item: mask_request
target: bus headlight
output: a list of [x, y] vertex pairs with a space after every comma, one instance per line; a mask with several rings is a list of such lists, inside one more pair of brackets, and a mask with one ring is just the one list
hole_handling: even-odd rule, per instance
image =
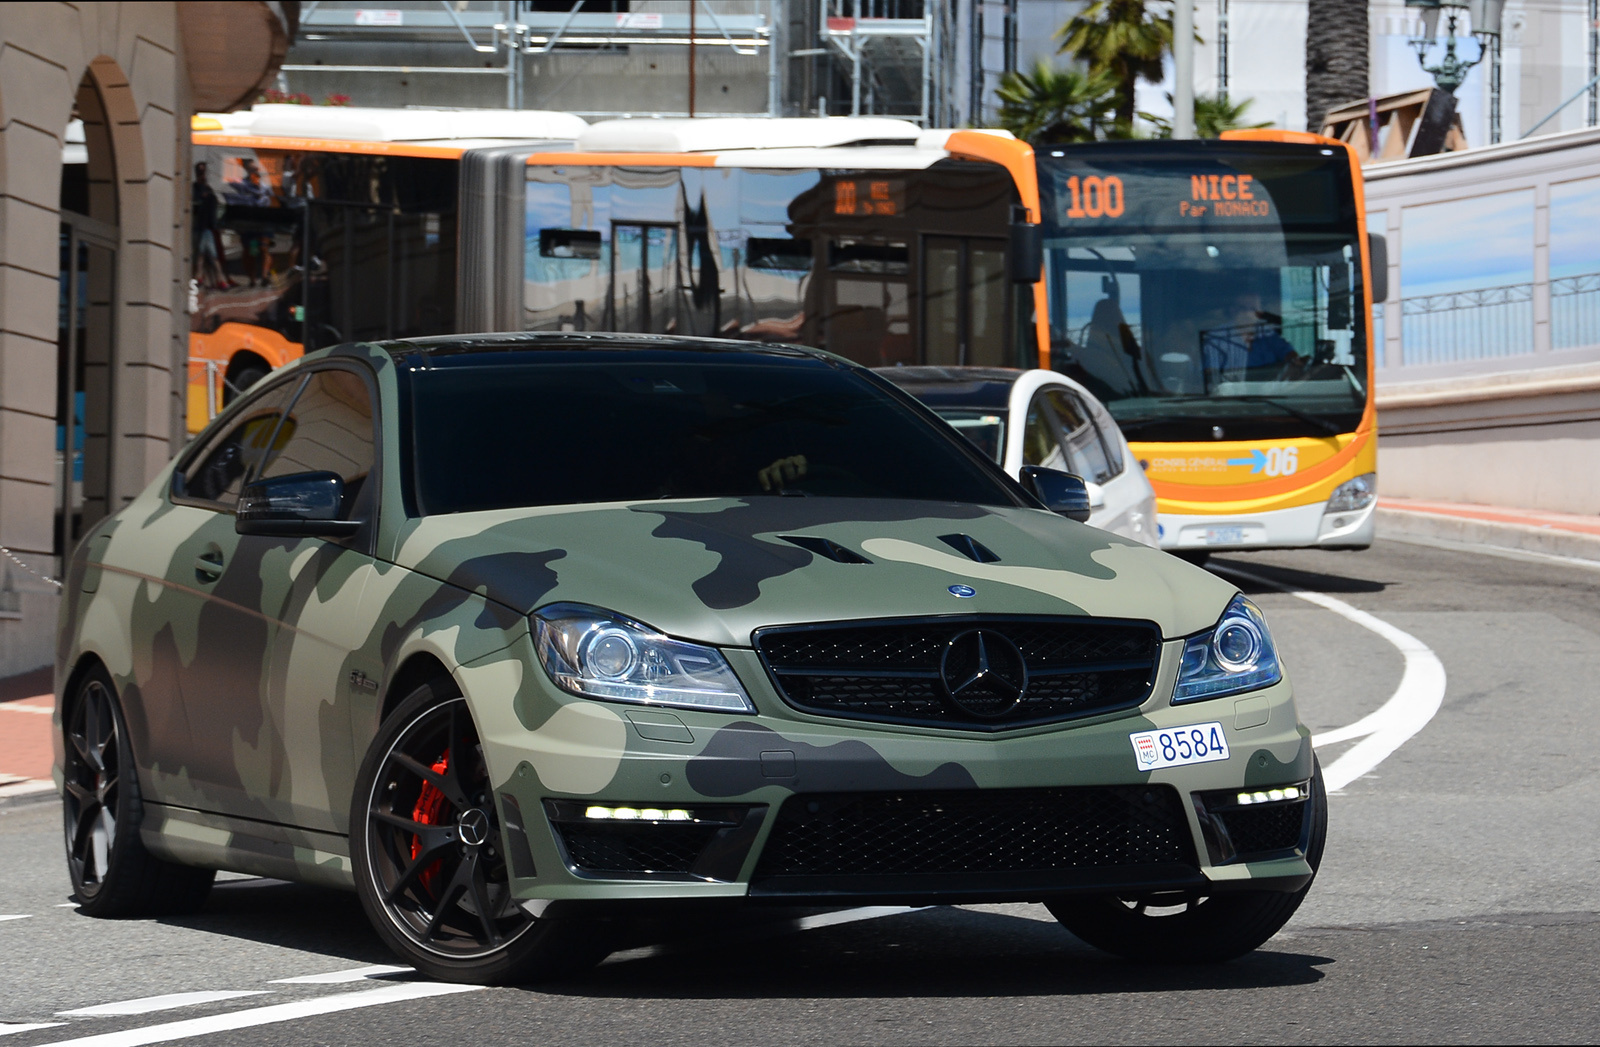
[[1331, 494], [1325, 510], [1329, 514], [1363, 509], [1372, 504], [1376, 496], [1376, 473], [1369, 473], [1354, 478], [1338, 486]]
[[1265, 620], [1253, 603], [1240, 595], [1234, 597], [1215, 627], [1188, 640], [1185, 645], [1177, 683], [1172, 700], [1174, 704], [1220, 697], [1263, 688], [1282, 680], [1282, 673]]

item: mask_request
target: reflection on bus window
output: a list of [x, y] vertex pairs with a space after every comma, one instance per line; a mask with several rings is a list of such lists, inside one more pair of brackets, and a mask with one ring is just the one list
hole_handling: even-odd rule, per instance
[[[919, 172], [864, 172], [534, 164], [527, 173], [524, 325], [533, 330], [597, 329], [721, 336], [816, 345], [868, 365], [942, 361], [1003, 365], [1033, 364], [1028, 295], [1015, 292], [1007, 276], [1003, 233], [1015, 192], [1003, 169], [954, 163]], [[935, 277], [925, 248], [939, 233], [948, 242], [954, 267]], [[918, 335], [946, 309], [945, 332]], [[937, 299], [931, 320], [922, 307], [923, 293]]]
[[1095, 170], [1114, 170], [1126, 187], [1124, 217], [1070, 218], [1069, 180], [1089, 166], [1066, 159], [1045, 161], [1046, 269], [1052, 337], [1052, 366], [1084, 383], [1108, 407], [1130, 439], [1210, 439], [1213, 417], [1228, 417], [1230, 435], [1318, 435], [1352, 430], [1365, 405], [1366, 351], [1358, 246], [1343, 207], [1354, 206], [1336, 163], [1319, 159], [1260, 163], [1251, 173], [1251, 206], [1223, 207], [1213, 200], [1189, 207], [1190, 179], [1176, 179], [1169, 168], [1134, 157], [1096, 164]]

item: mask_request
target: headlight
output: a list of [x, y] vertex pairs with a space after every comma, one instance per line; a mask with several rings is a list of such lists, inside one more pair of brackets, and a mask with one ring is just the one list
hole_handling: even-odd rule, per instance
[[599, 609], [573, 604], [557, 604], [540, 610], [533, 616], [536, 650], [543, 667], [557, 685], [568, 692], [585, 697], [622, 702], [728, 712], [754, 712], [754, 708], [723, 656], [715, 649], [671, 639], [643, 625]]
[[1346, 512], [1367, 508], [1376, 498], [1376, 473], [1369, 473], [1354, 478], [1338, 486], [1331, 494], [1325, 510], [1326, 513]]
[[1225, 696], [1266, 687], [1281, 680], [1282, 674], [1265, 620], [1258, 609], [1242, 596], [1235, 596], [1214, 628], [1186, 641], [1173, 701], [1178, 703]]

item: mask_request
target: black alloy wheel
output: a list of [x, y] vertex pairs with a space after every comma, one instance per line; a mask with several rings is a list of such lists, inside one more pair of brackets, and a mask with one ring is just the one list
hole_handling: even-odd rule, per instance
[[[1224, 962], [1251, 952], [1274, 936], [1295, 913], [1312, 885], [1310, 881], [1295, 892], [1242, 891], [1206, 896], [1172, 894], [1127, 898], [1108, 895], [1048, 903], [1049, 911], [1069, 932], [1095, 948], [1133, 960], [1152, 963], [1191, 964]], [[1324, 851], [1327, 823], [1327, 800], [1320, 767], [1315, 767], [1312, 782], [1312, 823], [1306, 854], [1314, 879]]]
[[170, 863], [148, 853], [138, 834], [143, 811], [135, 766], [111, 680], [97, 667], [81, 680], [64, 712], [63, 814], [67, 862], [75, 896], [85, 914], [104, 917], [157, 915], [190, 912], [202, 905], [214, 880], [214, 871]]
[[580, 934], [575, 920], [533, 915], [512, 896], [497, 811], [482, 748], [465, 699], [452, 682], [443, 679], [421, 687], [401, 704], [379, 730], [359, 775], [351, 824], [352, 857], [358, 893], [371, 922], [394, 952], [429, 976], [443, 980], [497, 984], [538, 979], [585, 969], [606, 956], [594, 935]]

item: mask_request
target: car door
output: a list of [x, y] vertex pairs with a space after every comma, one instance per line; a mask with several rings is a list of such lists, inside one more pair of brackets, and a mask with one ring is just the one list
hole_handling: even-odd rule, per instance
[[284, 416], [301, 383], [298, 376], [252, 389], [227, 424], [182, 464], [174, 479], [169, 510], [148, 526], [179, 535], [163, 574], [164, 585], [142, 613], [161, 619], [151, 622], [147, 651], [158, 686], [140, 697], [143, 713], [150, 721], [149, 757], [152, 800], [208, 811], [237, 809], [242, 783], [235, 755], [238, 747], [251, 745], [257, 731], [230, 718], [216, 716], [215, 709], [258, 706], [268, 664], [270, 627], [259, 608], [263, 579], [239, 561], [241, 538], [235, 531], [235, 510], [240, 491], [275, 443], [293, 431]]
[[313, 830], [343, 832], [356, 767], [352, 755], [348, 685], [341, 683], [343, 663], [368, 637], [357, 610], [372, 562], [375, 422], [371, 377], [358, 365], [335, 364], [311, 371], [284, 418], [284, 431], [251, 478], [272, 478], [307, 472], [331, 472], [341, 476], [345, 493], [342, 518], [367, 520], [369, 525], [347, 539], [239, 536], [233, 566], [261, 582], [256, 608], [269, 633], [260, 686], [253, 694], [213, 692], [210, 706], [199, 712], [234, 737], [230, 763], [212, 765], [219, 794], [237, 787], [235, 802], [225, 813], [256, 817]]
[[376, 526], [376, 399], [370, 373], [355, 363], [312, 370], [288, 417], [295, 428], [289, 440], [281, 440], [259, 472], [264, 479], [303, 472], [335, 472], [344, 483], [343, 519], [365, 520], [367, 526], [348, 538], [244, 538], [249, 547], [258, 542], [262, 574], [276, 578], [263, 609], [274, 625], [269, 679], [260, 713], [273, 750], [257, 755], [272, 770], [266, 784], [266, 800], [280, 821], [316, 831], [345, 832], [359, 757], [350, 736], [351, 704], [373, 699], [347, 663], [372, 634], [362, 615], [362, 597], [374, 566], [371, 547]]

